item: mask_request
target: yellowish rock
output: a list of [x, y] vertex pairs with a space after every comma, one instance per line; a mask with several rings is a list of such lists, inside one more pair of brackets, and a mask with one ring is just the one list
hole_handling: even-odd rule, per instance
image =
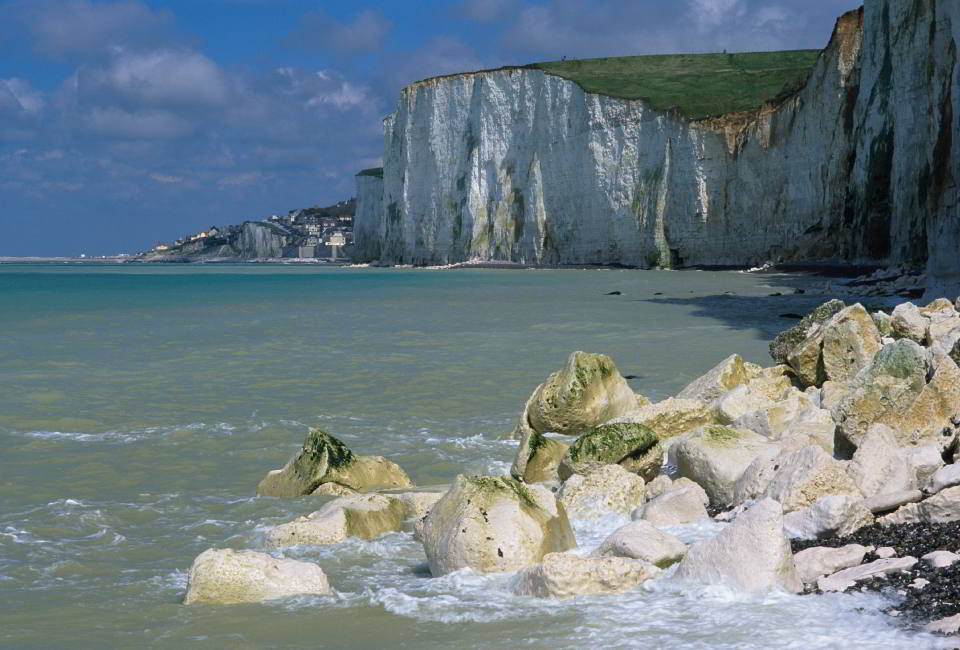
[[565, 599], [579, 595], [620, 593], [634, 588], [660, 574], [660, 569], [644, 561], [620, 557], [583, 557], [562, 553], [551, 553], [544, 556], [542, 562], [519, 573], [512, 584], [515, 594], [549, 598]]
[[187, 592], [184, 603], [230, 604], [259, 602], [300, 594], [326, 595], [332, 592], [324, 572], [317, 564], [289, 559], [278, 559], [264, 553], [226, 549], [208, 549], [198, 556], [190, 569]]
[[292, 546], [301, 544], [322, 545], [339, 543], [350, 537], [373, 539], [387, 532], [401, 530], [407, 515], [407, 508], [400, 499], [378, 494], [358, 494], [340, 497], [331, 501], [315, 512], [274, 528], [267, 533], [267, 546], [272, 547]]

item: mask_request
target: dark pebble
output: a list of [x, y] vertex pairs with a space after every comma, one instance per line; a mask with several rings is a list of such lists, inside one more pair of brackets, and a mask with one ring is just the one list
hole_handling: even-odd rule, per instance
[[[898, 557], [914, 556], [919, 562], [909, 571], [877, 577], [857, 583], [851, 590], [865, 589], [883, 593], [898, 603], [893, 607], [901, 612], [900, 618], [904, 623], [917, 625], [960, 613], [960, 561], [949, 567], [934, 569], [920, 559], [925, 554], [939, 550], [957, 552], [960, 548], [960, 522], [943, 523], [921, 523], [884, 526], [877, 524], [865, 527], [845, 537], [830, 537], [813, 540], [795, 540], [791, 542], [794, 553], [807, 548], [820, 546], [837, 547], [852, 544], [880, 547], [887, 546], [894, 548]], [[919, 590], [908, 587], [916, 578], [923, 578], [931, 582]], [[875, 554], [869, 552], [864, 559], [865, 563], [878, 559]], [[907, 592], [904, 597], [899, 591]]]

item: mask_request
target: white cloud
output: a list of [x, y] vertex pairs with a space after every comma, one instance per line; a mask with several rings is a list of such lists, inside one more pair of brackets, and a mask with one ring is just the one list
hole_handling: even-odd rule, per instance
[[221, 105], [228, 99], [230, 83], [215, 63], [202, 54], [187, 50], [177, 51], [159, 50], [147, 53], [118, 53], [106, 67], [87, 69], [80, 79], [90, 84], [93, 93], [105, 90], [116, 92], [129, 100], [149, 105], [178, 106]]
[[116, 107], [93, 107], [84, 117], [83, 121], [90, 132], [102, 136], [141, 139], [164, 139], [179, 138], [191, 132], [193, 128], [190, 122], [168, 111], [150, 110], [129, 111]]
[[100, 53], [114, 46], [131, 45], [149, 45], [167, 37], [173, 21], [170, 12], [163, 10], [155, 11], [140, 0], [125, 0], [110, 2], [93, 2], [89, 0], [22, 0], [14, 5], [18, 7], [32, 37], [33, 46], [39, 53], [57, 58], [65, 58]]
[[7, 79], [0, 79], [0, 108], [6, 107], [33, 116], [38, 115], [43, 109], [46, 103], [43, 94], [32, 87], [29, 82], [18, 78], [11, 78]]

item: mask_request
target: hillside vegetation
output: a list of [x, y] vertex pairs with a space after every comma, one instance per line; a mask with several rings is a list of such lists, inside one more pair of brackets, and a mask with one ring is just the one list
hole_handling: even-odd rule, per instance
[[698, 119], [758, 107], [764, 102], [791, 93], [802, 87], [821, 50], [795, 50], [772, 52], [665, 55], [602, 58], [545, 62], [529, 66], [575, 82], [587, 92], [628, 99], [642, 99], [658, 110], [675, 110], [688, 119]]

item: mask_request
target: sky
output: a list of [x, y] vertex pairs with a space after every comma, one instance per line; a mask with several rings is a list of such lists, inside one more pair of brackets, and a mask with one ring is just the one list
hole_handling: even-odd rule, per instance
[[305, 0], [0, 0], [0, 256], [107, 255], [136, 252], [210, 226], [237, 223], [314, 205], [327, 205], [354, 196], [355, 172], [382, 164], [382, 124], [405, 84], [436, 75], [555, 59], [669, 53], [823, 48], [828, 41], [837, 16], [857, 6], [856, 0], [421, 0], [353, 2]]

